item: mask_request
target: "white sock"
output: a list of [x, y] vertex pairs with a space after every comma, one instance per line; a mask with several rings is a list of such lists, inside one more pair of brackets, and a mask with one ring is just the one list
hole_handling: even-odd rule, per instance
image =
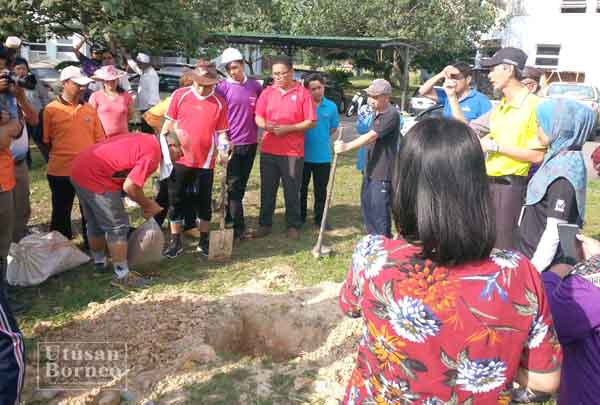
[[106, 262], [106, 255], [104, 251], [92, 251], [92, 253], [93, 259], [95, 264], [105, 264]]
[[128, 275], [129, 270], [127, 262], [123, 262], [113, 263], [114, 267], [114, 270], [117, 276], [117, 278], [121, 279]]

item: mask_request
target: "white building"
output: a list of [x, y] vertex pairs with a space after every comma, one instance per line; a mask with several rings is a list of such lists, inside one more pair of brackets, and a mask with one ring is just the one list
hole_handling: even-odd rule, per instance
[[563, 80], [574, 80], [583, 81], [600, 86], [600, 51], [596, 43], [600, 37], [600, 0], [502, 0], [497, 2], [507, 13], [509, 20], [503, 31], [491, 34], [488, 38], [496, 41], [500, 47], [513, 46], [524, 50], [529, 56], [528, 64], [549, 71], [563, 73]]

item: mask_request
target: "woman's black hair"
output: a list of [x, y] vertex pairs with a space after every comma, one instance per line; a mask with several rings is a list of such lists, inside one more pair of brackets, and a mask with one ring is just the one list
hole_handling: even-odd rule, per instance
[[486, 258], [495, 244], [495, 220], [485, 168], [484, 155], [476, 134], [466, 125], [454, 119], [432, 118], [418, 123], [407, 133], [402, 142], [396, 159], [393, 180], [392, 214], [397, 228], [405, 240], [421, 245], [423, 257], [444, 265], [454, 265]]

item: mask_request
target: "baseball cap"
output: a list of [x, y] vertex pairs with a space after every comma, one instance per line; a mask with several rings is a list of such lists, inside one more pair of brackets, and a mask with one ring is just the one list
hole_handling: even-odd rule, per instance
[[193, 78], [198, 84], [207, 86], [215, 84], [218, 82], [218, 75], [215, 64], [204, 60], [200, 60], [197, 64], [195, 69], [190, 72]]
[[138, 53], [136, 57], [136, 61], [142, 63], [149, 64], [150, 62], [150, 56], [149, 56], [146, 54], [142, 53]]
[[63, 82], [67, 80], [71, 80], [79, 85], [86, 85], [94, 81], [82, 73], [80, 68], [75, 66], [66, 66], [61, 72], [60, 77], [60, 81]]
[[491, 58], [483, 59], [481, 61], [481, 67], [492, 67], [501, 64], [509, 64], [517, 67], [518, 69], [523, 70], [525, 66], [528, 57], [526, 53], [520, 49], [512, 47], [508, 47], [499, 49]]
[[369, 96], [390, 95], [392, 92], [392, 86], [387, 80], [383, 79], [374, 79], [371, 83], [367, 89], [366, 88], [366, 92]]

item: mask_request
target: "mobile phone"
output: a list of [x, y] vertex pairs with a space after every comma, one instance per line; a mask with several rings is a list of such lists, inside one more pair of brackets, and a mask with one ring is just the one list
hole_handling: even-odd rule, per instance
[[575, 236], [580, 233], [580, 229], [578, 225], [572, 224], [558, 224], [558, 228], [559, 238], [564, 260], [568, 264], [573, 265], [583, 260], [583, 253], [581, 243]]

